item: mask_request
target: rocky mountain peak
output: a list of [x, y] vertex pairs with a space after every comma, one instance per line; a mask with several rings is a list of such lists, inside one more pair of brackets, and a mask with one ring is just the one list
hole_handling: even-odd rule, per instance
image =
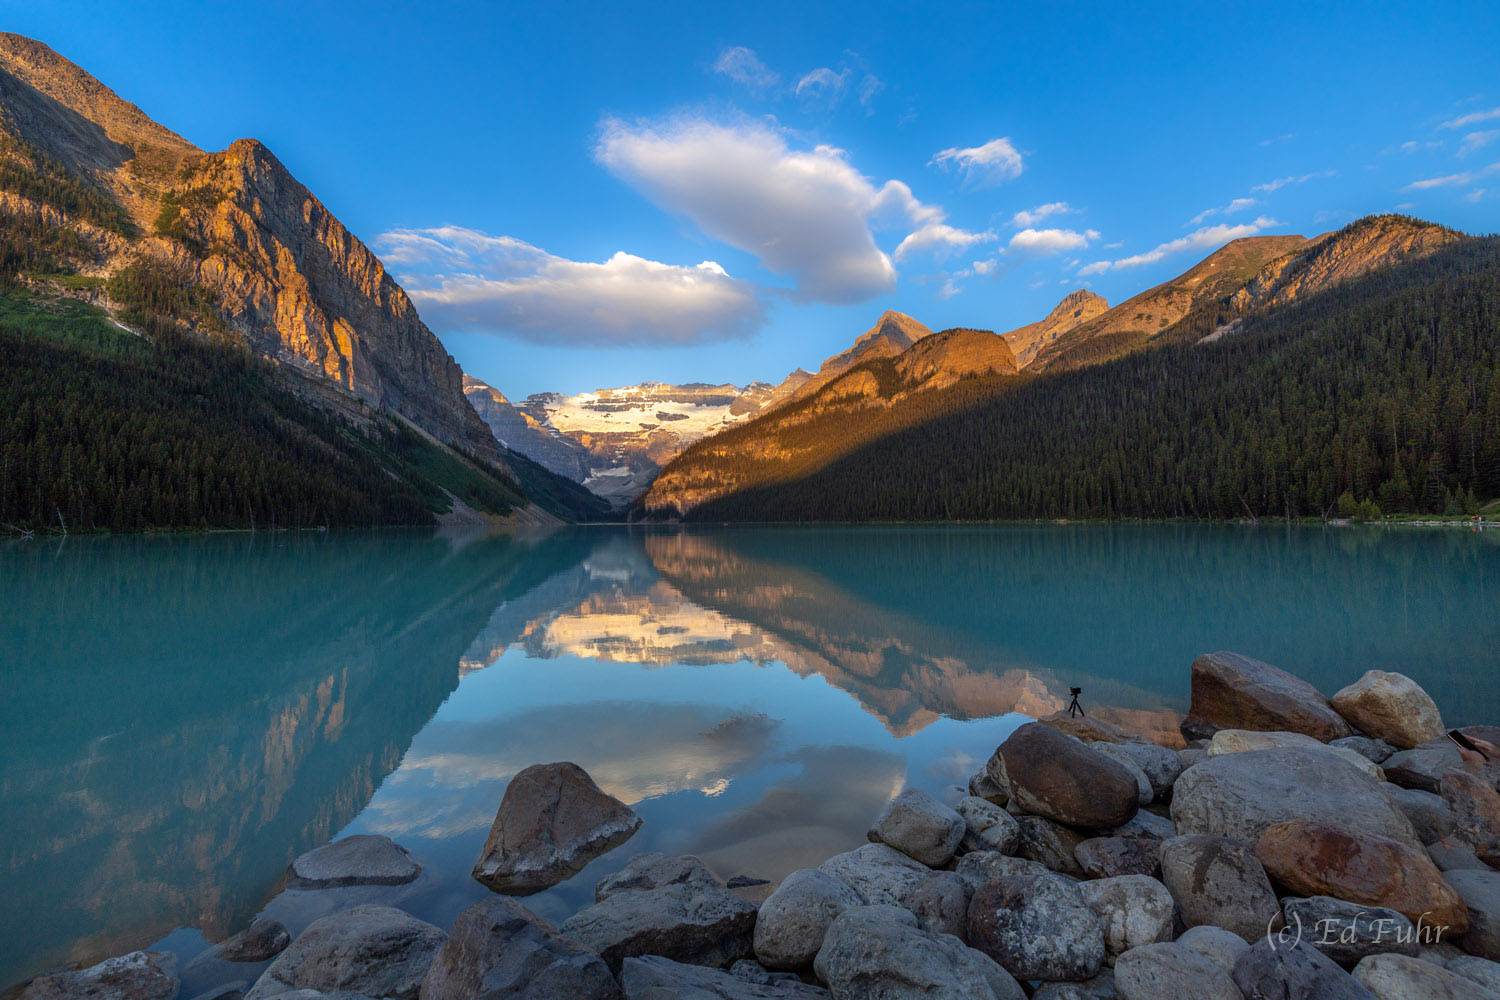
[[1044, 319], [1011, 331], [1002, 336], [1013, 352], [1016, 365], [1023, 368], [1032, 362], [1040, 351], [1066, 333], [1085, 322], [1108, 311], [1110, 307], [1106, 298], [1086, 289], [1078, 289], [1065, 296]]

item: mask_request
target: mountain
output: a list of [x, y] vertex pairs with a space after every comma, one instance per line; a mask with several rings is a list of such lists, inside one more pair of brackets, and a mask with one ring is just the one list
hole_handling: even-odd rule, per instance
[[817, 372], [800, 381], [799, 385], [778, 402], [785, 402], [810, 396], [841, 375], [862, 362], [896, 356], [923, 338], [930, 335], [932, 331], [908, 315], [892, 310], [884, 313], [872, 328], [857, 338], [850, 348], [825, 360]]
[[1087, 289], [1080, 289], [1069, 294], [1044, 319], [1018, 328], [1003, 335], [1014, 353], [1018, 365], [1024, 368], [1032, 362], [1040, 350], [1079, 325], [1109, 310], [1108, 301]]
[[479, 416], [490, 428], [497, 441], [503, 446], [528, 457], [549, 470], [581, 484], [590, 474], [590, 454], [587, 448], [553, 428], [520, 410], [498, 390], [480, 380], [464, 374], [464, 392]]
[[1287, 237], [1233, 242], [1175, 279], [1073, 327], [1043, 347], [1019, 375], [998, 367], [923, 389], [902, 381], [922, 343], [898, 357], [859, 365], [815, 394], [694, 446], [665, 468], [636, 506], [635, 516], [730, 520], [1047, 517], [1311, 515], [1368, 503], [1389, 509], [1437, 512], [1466, 509], [1474, 499], [1500, 495], [1500, 454], [1494, 457], [1500, 405], [1493, 310], [1497, 244], [1401, 216], [1367, 218], [1313, 241]]
[[[202, 152], [41, 43], [13, 34], [0, 34], [0, 277], [16, 313], [31, 317], [10, 327], [16, 337], [46, 327], [54, 299], [69, 298], [97, 306], [121, 338], [134, 333], [162, 351], [186, 334], [199, 342], [179, 347], [210, 367], [219, 363], [202, 352], [246, 352], [259, 362], [244, 387], [287, 394], [261, 422], [269, 435], [277, 421], [290, 420], [308, 431], [297, 445], [277, 452], [310, 490], [319, 478], [310, 458], [321, 446], [350, 460], [327, 463], [325, 476], [338, 479], [363, 460], [385, 468], [421, 496], [430, 513], [461, 515], [471, 499], [480, 513], [514, 515], [532, 505], [520, 478], [537, 479], [537, 470], [518, 473], [463, 393], [462, 371], [418, 316], [409, 298], [376, 258], [258, 141], [242, 138], [220, 153]], [[51, 340], [55, 363], [95, 366], [95, 377], [108, 377], [109, 344], [80, 356], [81, 341]], [[350, 504], [333, 505], [358, 521], [414, 516], [405, 501], [362, 518]], [[318, 515], [316, 498], [286, 495], [294, 521]], [[383, 441], [394, 433], [416, 451], [404, 459], [388, 454]], [[184, 418], [239, 426], [221, 410]], [[192, 507], [212, 525], [231, 514]], [[554, 504], [527, 517], [570, 516]], [[454, 477], [490, 485], [454, 491]], [[82, 445], [98, 451], [114, 445], [85, 437]], [[567, 488], [549, 483], [547, 491], [560, 496]]]

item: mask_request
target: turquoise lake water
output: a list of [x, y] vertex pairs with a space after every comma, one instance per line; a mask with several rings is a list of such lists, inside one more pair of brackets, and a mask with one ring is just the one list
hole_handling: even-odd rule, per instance
[[[468, 876], [510, 775], [533, 762], [573, 759], [646, 820], [635, 839], [526, 905], [559, 921], [592, 897], [592, 884], [642, 850], [698, 853], [719, 875], [775, 878], [857, 845], [885, 802], [907, 782], [936, 791], [965, 780], [1023, 717], [1062, 709], [1074, 684], [1090, 711], [1140, 731], [1171, 735], [1187, 700], [1188, 665], [1199, 652], [1230, 648], [1291, 669], [1330, 693], [1372, 668], [1402, 671], [1424, 684], [1452, 724], [1500, 722], [1500, 536], [1459, 530], [1092, 526], [749, 528], [681, 532], [578, 528], [537, 536], [454, 538], [423, 532], [46, 540], [0, 543], [0, 989], [37, 972], [156, 943], [188, 957], [266, 911], [295, 929], [351, 898], [392, 903], [443, 926], [486, 891]], [[425, 872], [407, 887], [279, 893], [284, 868], [297, 853], [352, 832], [383, 832], [412, 850]], [[183, 996], [226, 974], [208, 968], [185, 977]]]

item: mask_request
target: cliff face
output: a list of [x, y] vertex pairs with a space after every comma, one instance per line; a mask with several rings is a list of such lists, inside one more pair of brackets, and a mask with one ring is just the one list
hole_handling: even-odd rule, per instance
[[1023, 368], [1030, 364], [1041, 349], [1072, 329], [1105, 312], [1110, 308], [1106, 299], [1086, 289], [1080, 289], [1069, 294], [1044, 319], [1018, 328], [1003, 335], [1014, 354], [1017, 365]]
[[927, 327], [908, 315], [892, 310], [884, 313], [872, 328], [857, 338], [850, 348], [825, 360], [817, 372], [804, 379], [778, 402], [808, 398], [858, 364], [875, 359], [895, 357], [932, 332]]
[[378, 260], [259, 142], [241, 139], [222, 153], [205, 154], [43, 44], [14, 34], [0, 34], [0, 156], [19, 173], [75, 184], [90, 198], [96, 189], [123, 209], [124, 217], [112, 229], [76, 212], [62, 212], [23, 189], [4, 192], [4, 209], [23, 216], [51, 213], [86, 239], [94, 256], [89, 273], [104, 277], [129, 264], [154, 260], [185, 274], [191, 286], [208, 291], [212, 307], [234, 335], [299, 377], [293, 383], [358, 415], [357, 401], [406, 419], [435, 438], [503, 466], [494, 438], [464, 397], [461, 371]]
[[579, 483], [588, 478], [590, 469], [590, 453], [586, 448], [516, 407], [498, 390], [478, 379], [464, 375], [464, 392], [479, 416], [490, 428], [496, 438], [502, 445], [526, 456], [549, 470]]

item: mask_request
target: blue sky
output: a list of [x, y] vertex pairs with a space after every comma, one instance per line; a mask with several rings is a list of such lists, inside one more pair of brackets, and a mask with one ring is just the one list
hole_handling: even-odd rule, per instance
[[215, 150], [245, 135], [259, 138], [403, 278], [424, 316], [465, 368], [514, 397], [647, 381], [773, 381], [842, 349], [888, 307], [910, 313], [934, 329], [959, 325], [1006, 330], [1037, 318], [1082, 284], [1116, 302], [1182, 271], [1226, 239], [1251, 232], [1316, 234], [1371, 212], [1400, 210], [1476, 233], [1500, 228], [1500, 4], [1160, 4], [1149, 15], [1108, 5], [822, 4], [441, 4], [159, 4], [6, 3], [4, 27], [41, 39], [194, 143]]

